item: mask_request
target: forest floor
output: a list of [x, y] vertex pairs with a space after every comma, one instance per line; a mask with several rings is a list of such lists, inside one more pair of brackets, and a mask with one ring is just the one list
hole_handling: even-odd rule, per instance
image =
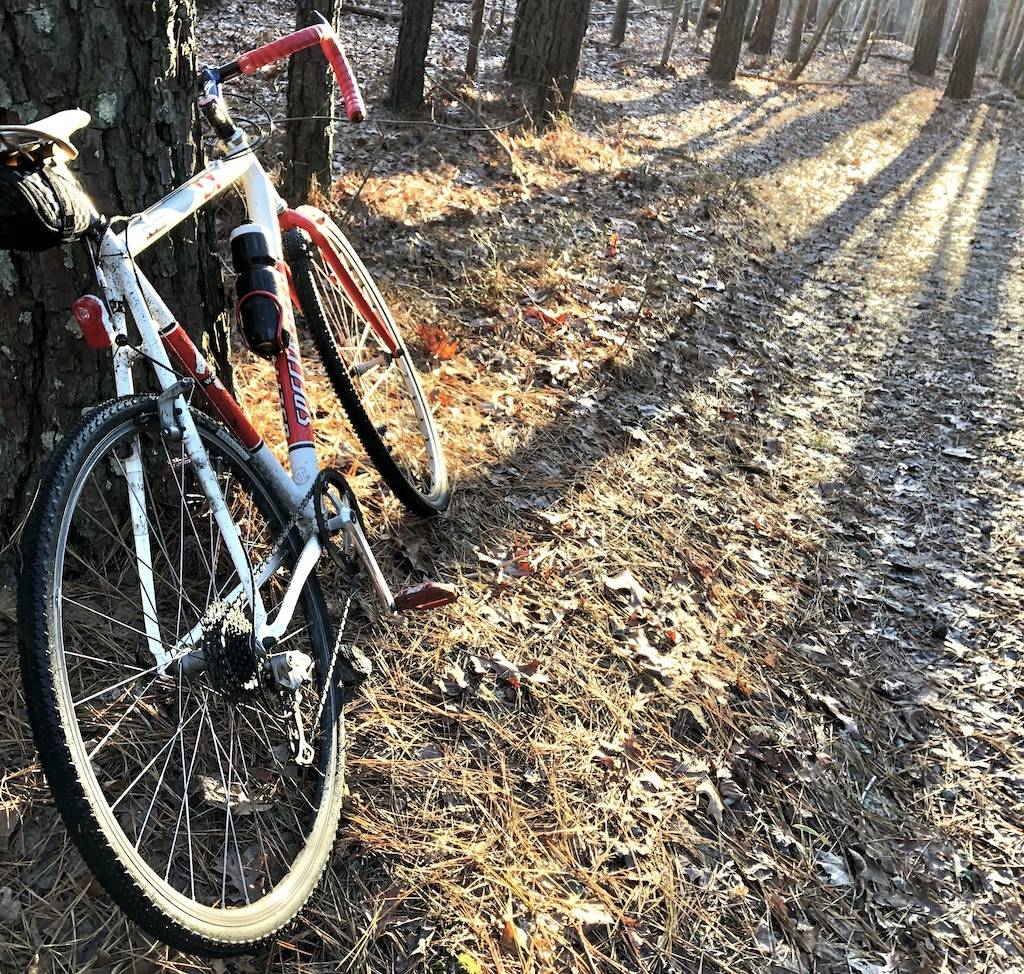
[[[434, 357], [429, 384], [457, 489], [450, 513], [429, 526], [404, 520], [368, 472], [355, 477], [396, 584], [425, 573], [460, 585], [463, 601], [424, 620], [365, 620], [360, 640], [377, 670], [347, 711], [349, 798], [333, 866], [305, 918], [267, 953], [225, 965], [240, 972], [426, 971], [947, 972], [1024, 971], [1024, 745], [1021, 648], [1024, 631], [1024, 405], [1020, 386], [1024, 295], [1024, 111], [977, 102], [951, 107], [885, 57], [870, 60], [857, 87], [784, 87], [745, 76], [728, 89], [708, 85], [685, 37], [671, 75], [655, 72], [663, 16], [657, 14], [619, 51], [589, 45], [575, 121], [540, 137], [516, 128], [454, 132], [438, 125], [492, 127], [519, 114], [489, 60], [478, 102], [466, 88], [434, 103], [433, 124], [343, 132], [339, 152], [349, 168], [334, 189], [338, 208], [422, 351]], [[198, 972], [208, 965], [155, 946], [111, 909], [57, 825], [17, 701], [11, 698], [0, 724], [0, 970]], [[374, 23], [353, 40], [354, 60], [381, 64], [395, 28]], [[245, 361], [237, 375], [255, 405], [270, 379]], [[322, 423], [324, 451], [347, 452], [343, 426]], [[817, 64], [812, 79], [839, 75], [841, 54]], [[17, 685], [15, 654], [3, 655], [4, 685]], [[225, 37], [238, 4], [219, 4]]]

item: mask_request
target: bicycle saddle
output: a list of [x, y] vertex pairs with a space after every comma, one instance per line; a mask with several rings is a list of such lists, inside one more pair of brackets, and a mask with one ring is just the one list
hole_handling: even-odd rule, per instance
[[60, 161], [69, 161], [78, 157], [78, 151], [70, 140], [74, 133], [90, 124], [91, 116], [82, 109], [72, 109], [56, 113], [25, 126], [0, 124], [0, 156], [7, 152], [32, 156], [46, 156], [49, 149]]

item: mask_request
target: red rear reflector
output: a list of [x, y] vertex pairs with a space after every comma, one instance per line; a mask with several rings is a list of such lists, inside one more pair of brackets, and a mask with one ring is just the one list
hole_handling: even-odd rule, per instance
[[430, 581], [426, 581], [405, 589], [396, 594], [394, 602], [395, 611], [420, 610], [429, 610], [449, 604], [457, 600], [460, 595], [454, 586]]
[[110, 337], [104, 322], [105, 312], [102, 302], [96, 297], [91, 295], [86, 295], [77, 299], [72, 305], [72, 309], [75, 320], [82, 332], [83, 337], [88, 347], [99, 350], [111, 347]]

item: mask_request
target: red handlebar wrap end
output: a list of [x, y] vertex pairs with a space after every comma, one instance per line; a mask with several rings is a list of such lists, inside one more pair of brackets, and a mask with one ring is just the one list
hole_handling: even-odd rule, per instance
[[357, 81], [345, 54], [333, 32], [322, 37], [321, 46], [325, 56], [331, 66], [339, 85], [345, 105], [346, 114], [350, 122], [359, 123], [366, 118], [366, 110]]

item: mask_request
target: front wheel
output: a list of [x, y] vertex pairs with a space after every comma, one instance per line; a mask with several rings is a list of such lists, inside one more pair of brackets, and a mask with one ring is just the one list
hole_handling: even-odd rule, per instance
[[449, 493], [445, 461], [428, 402], [422, 390], [415, 365], [380, 292], [348, 240], [331, 222], [317, 213], [315, 240], [302, 230], [292, 229], [284, 234], [285, 251], [298, 302], [328, 376], [365, 451], [389, 487], [410, 512], [427, 518], [448, 507]]
[[[313, 670], [300, 699], [282, 694], [271, 681], [259, 679], [259, 659], [238, 628], [216, 628], [240, 583], [211, 507], [182, 446], [162, 437], [155, 399], [131, 396], [91, 410], [61, 444], [49, 465], [24, 540], [25, 565], [19, 586], [19, 630], [26, 701], [44, 772], [69, 832], [96, 878], [130, 918], [173, 947], [210, 956], [253, 951], [295, 917], [317, 885], [331, 852], [340, 816], [343, 774], [342, 701], [331, 671], [330, 623], [321, 590], [312, 576], [306, 581], [289, 631], [280, 642], [311, 657]], [[252, 565], [267, 556], [287, 522], [287, 507], [236, 440], [211, 419], [192, 413], [229, 513]], [[205, 666], [198, 672], [155, 664], [159, 651], [171, 651], [200, 621], [213, 638], [202, 641]], [[296, 531], [285, 546], [285, 566], [261, 588], [269, 613], [280, 601], [300, 546]], [[299, 709], [313, 754], [297, 761], [295, 707]], [[139, 557], [142, 536], [148, 539], [149, 558]]]

